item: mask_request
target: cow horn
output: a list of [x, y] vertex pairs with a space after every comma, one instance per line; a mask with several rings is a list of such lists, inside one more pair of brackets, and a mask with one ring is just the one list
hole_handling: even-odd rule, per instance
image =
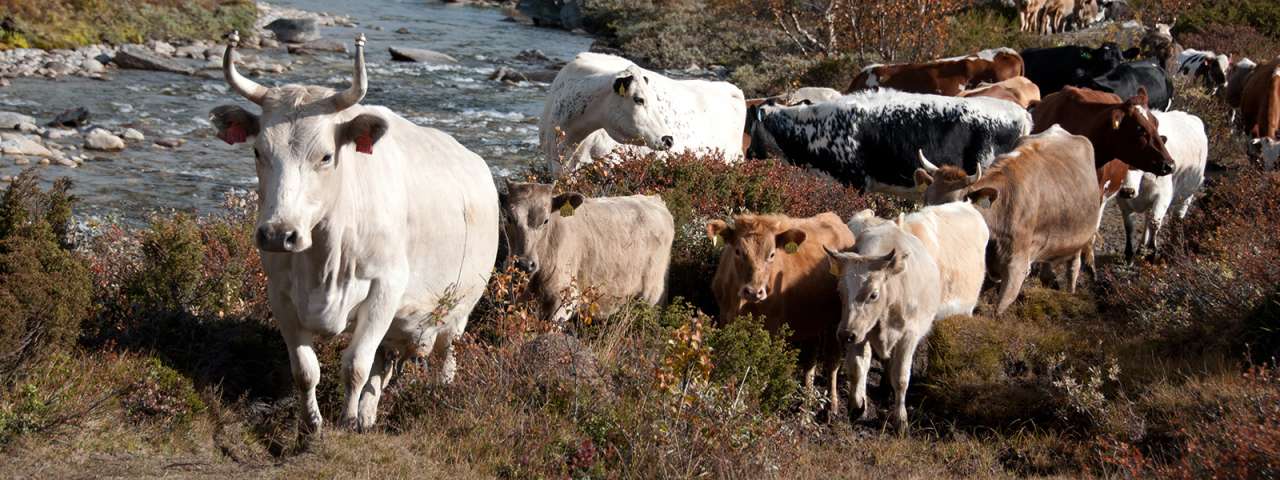
[[267, 87], [246, 78], [239, 74], [234, 65], [235, 48], [240, 40], [238, 31], [233, 31], [226, 36], [228, 41], [223, 60], [224, 77], [229, 86], [237, 93], [256, 104], [261, 105], [268, 91]]
[[342, 111], [356, 104], [362, 100], [367, 91], [367, 84], [364, 55], [365, 36], [361, 33], [355, 37], [355, 56], [354, 77], [350, 88], [334, 96], [333, 100], [335, 111]]
[[976, 173], [968, 177], [968, 180], [970, 184], [976, 183], [978, 181], [982, 178], [982, 166], [980, 163], [976, 165]]
[[940, 169], [936, 165], [932, 164], [926, 157], [922, 149], [918, 149], [918, 156], [921, 163], [923, 167], [927, 172], [932, 173]]

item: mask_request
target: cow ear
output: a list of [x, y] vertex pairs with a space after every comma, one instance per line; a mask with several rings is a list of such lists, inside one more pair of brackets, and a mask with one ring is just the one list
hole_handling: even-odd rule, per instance
[[971, 202], [975, 204], [989, 205], [998, 199], [999, 193], [995, 188], [989, 187], [985, 187], [971, 192], [966, 195], [966, 198]]
[[618, 95], [623, 97], [627, 96], [630, 89], [635, 79], [634, 75], [625, 72], [623, 75], [616, 77], [612, 87], [614, 92]]
[[575, 192], [570, 192], [553, 197], [551, 204], [551, 210], [560, 212], [561, 216], [567, 217], [572, 215], [584, 202], [585, 198], [581, 193]]
[[222, 105], [211, 110], [209, 118], [211, 122], [217, 130], [217, 137], [229, 144], [245, 143], [251, 137], [256, 136], [260, 129], [259, 117], [236, 105]]
[[388, 129], [387, 121], [378, 115], [365, 113], [339, 126], [337, 143], [340, 147], [349, 143], [354, 143], [358, 152], [371, 155], [375, 144], [384, 136]]
[[1123, 109], [1114, 109], [1111, 114], [1111, 125], [1114, 131], [1120, 129], [1121, 125], [1126, 113]]
[[709, 222], [706, 226], [706, 232], [708, 237], [712, 242], [714, 246], [719, 246], [720, 243], [725, 243], [732, 242], [734, 237], [734, 231], [725, 221], [716, 219]]
[[1135, 96], [1131, 98], [1134, 103], [1145, 107], [1148, 106], [1149, 98], [1148, 93], [1145, 87], [1139, 87], [1138, 91]]
[[921, 168], [917, 168], [914, 173], [914, 178], [916, 187], [927, 187], [933, 183], [934, 179], [925, 169]]
[[775, 246], [782, 248], [789, 254], [794, 254], [805, 240], [807, 236], [804, 231], [796, 229], [791, 229], [775, 235]]

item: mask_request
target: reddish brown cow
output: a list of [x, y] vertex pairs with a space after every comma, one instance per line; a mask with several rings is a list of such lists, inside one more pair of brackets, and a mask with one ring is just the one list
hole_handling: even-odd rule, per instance
[[973, 55], [937, 60], [925, 63], [910, 64], [872, 65], [865, 68], [858, 74], [848, 88], [850, 92], [860, 90], [882, 87], [909, 92], [955, 96], [967, 88], [982, 82], [994, 83], [1024, 74], [1024, 66], [1021, 56], [1011, 49], [1001, 48], [982, 51]]
[[1246, 81], [1242, 95], [1240, 109], [1245, 132], [1253, 139], [1275, 138], [1280, 125], [1280, 57], [1256, 67]]
[[805, 385], [812, 389], [817, 364], [823, 363], [830, 383], [828, 392], [833, 412], [838, 402], [838, 386], [836, 382], [841, 355], [835, 332], [842, 312], [836, 277], [832, 276], [824, 247], [839, 251], [854, 246], [854, 235], [836, 214], [828, 212], [810, 218], [796, 219], [778, 215], [739, 215], [734, 217], [732, 226], [721, 220], [713, 220], [707, 224], [707, 235], [717, 243], [722, 241], [725, 245], [711, 286], [720, 308], [720, 323], [729, 322], [742, 313], [763, 317], [767, 329], [776, 333], [786, 324], [792, 331], [791, 341], [800, 349], [802, 365], [806, 365]]
[[1100, 194], [1096, 180], [1093, 145], [1085, 137], [1070, 134], [1058, 126], [1024, 138], [1015, 150], [999, 157], [987, 172], [970, 176], [954, 165], [941, 167], [931, 175], [923, 169], [917, 171], [917, 182], [928, 183], [924, 196], [928, 205], [967, 200], [974, 201], [991, 231], [986, 268], [1001, 282], [997, 313], [1003, 313], [1016, 298], [1033, 263], [1071, 263], [1071, 291], [1075, 289], [1082, 255], [1091, 251], [1100, 216], [1099, 202]]
[[1025, 77], [1017, 76], [1000, 82], [987, 84], [981, 84], [975, 88], [960, 93], [959, 97], [989, 97], [1003, 99], [1017, 104], [1025, 108], [1038, 104], [1041, 99], [1040, 90], [1035, 84]]
[[[1040, 132], [1057, 123], [1069, 132], [1087, 137], [1093, 143], [1099, 186], [1105, 188], [1104, 198], [1110, 198], [1120, 189], [1128, 170], [1125, 166], [1161, 175], [1171, 173], [1174, 164], [1158, 132], [1158, 122], [1148, 109], [1145, 89], [1140, 89], [1137, 95], [1125, 101], [1113, 94], [1068, 86], [1061, 91], [1045, 97], [1033, 113], [1033, 132]], [[1103, 168], [1114, 159], [1124, 163]]]

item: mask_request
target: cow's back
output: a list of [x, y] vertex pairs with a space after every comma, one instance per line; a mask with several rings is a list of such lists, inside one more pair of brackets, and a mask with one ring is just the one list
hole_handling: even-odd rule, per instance
[[606, 312], [610, 312], [620, 304], [658, 286], [665, 280], [674, 233], [674, 221], [662, 199], [656, 196], [635, 195], [622, 197], [588, 198], [571, 216], [556, 220], [558, 224], [549, 239], [550, 257], [542, 261], [554, 266], [556, 278], [548, 286], [554, 294], [570, 286], [569, 282], [576, 281], [578, 287], [602, 296], [601, 301]]
[[1123, 103], [1122, 99], [1115, 94], [1068, 86], [1057, 92], [1044, 97], [1031, 115], [1034, 121], [1033, 133], [1041, 133], [1056, 124], [1068, 131], [1075, 133], [1089, 131], [1093, 126], [1099, 112]]
[[1185, 112], [1173, 111], [1171, 112], [1153, 112], [1159, 122], [1159, 133], [1167, 138], [1165, 145], [1174, 161], [1174, 171], [1171, 177], [1175, 202], [1194, 194], [1202, 186], [1208, 157], [1208, 140], [1204, 123], [1200, 118]]
[[1252, 73], [1258, 66], [1248, 59], [1244, 59], [1234, 64], [1229, 74], [1227, 87], [1222, 93], [1228, 106], [1235, 108], [1240, 108], [1245, 88]]
[[796, 253], [781, 256], [781, 287], [779, 300], [784, 303], [783, 310], [796, 340], [800, 342], [825, 342], [834, 340], [835, 327], [841, 311], [836, 277], [830, 274], [824, 245], [837, 251], [854, 246], [854, 236], [837, 215], [828, 212], [806, 219], [793, 219], [789, 227], [804, 231], [807, 237]]
[[978, 301], [986, 270], [986, 250], [990, 237], [990, 233], [982, 214], [969, 202], [954, 202], [948, 204], [925, 207], [918, 212], [905, 216], [904, 226], [908, 232], [918, 238], [937, 263], [941, 282], [941, 304], [936, 318], [941, 319], [953, 315], [970, 315]]
[[1086, 137], [1069, 134], [1060, 128], [1053, 128], [1043, 133], [1027, 137], [1015, 151], [1000, 159], [992, 170], [970, 188], [973, 192], [988, 186], [995, 186], [1000, 194], [988, 209], [981, 210], [991, 232], [991, 240], [1002, 254], [1024, 256], [1034, 261], [1063, 259], [1080, 252], [1081, 248], [1091, 242], [1098, 225], [1101, 196], [1093, 163], [1093, 147]]

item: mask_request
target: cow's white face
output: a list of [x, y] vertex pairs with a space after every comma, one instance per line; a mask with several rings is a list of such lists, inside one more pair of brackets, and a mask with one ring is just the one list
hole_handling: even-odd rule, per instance
[[549, 184], [523, 183], [511, 182], [507, 180], [507, 192], [502, 195], [501, 201], [504, 217], [504, 228], [508, 239], [509, 253], [515, 260], [517, 267], [531, 274], [536, 273], [546, 266], [546, 261], [551, 249], [552, 228], [558, 217], [565, 218], [573, 215], [575, 210], [585, 201], [585, 197], [579, 193], [574, 192], [553, 196], [553, 185]]
[[645, 146], [657, 150], [663, 151], [671, 149], [674, 145], [673, 129], [668, 125], [668, 111], [662, 107], [662, 102], [671, 100], [663, 97], [662, 92], [651, 83], [650, 74], [635, 67], [629, 67], [616, 77], [605, 105], [608, 117], [605, 127], [606, 132], [616, 141], [620, 143]]
[[1146, 172], [1135, 169], [1130, 169], [1126, 175], [1125, 179], [1118, 192], [1119, 198], [1130, 199], [1135, 198], [1141, 190], [1141, 184]]
[[890, 283], [895, 276], [903, 274], [906, 268], [906, 254], [893, 251], [883, 256], [865, 256], [855, 253], [841, 253], [827, 249], [828, 261], [834, 265], [832, 272], [839, 277], [838, 288], [841, 299], [842, 313], [836, 334], [843, 343], [859, 343], [865, 340], [869, 332], [890, 314], [894, 292]]

